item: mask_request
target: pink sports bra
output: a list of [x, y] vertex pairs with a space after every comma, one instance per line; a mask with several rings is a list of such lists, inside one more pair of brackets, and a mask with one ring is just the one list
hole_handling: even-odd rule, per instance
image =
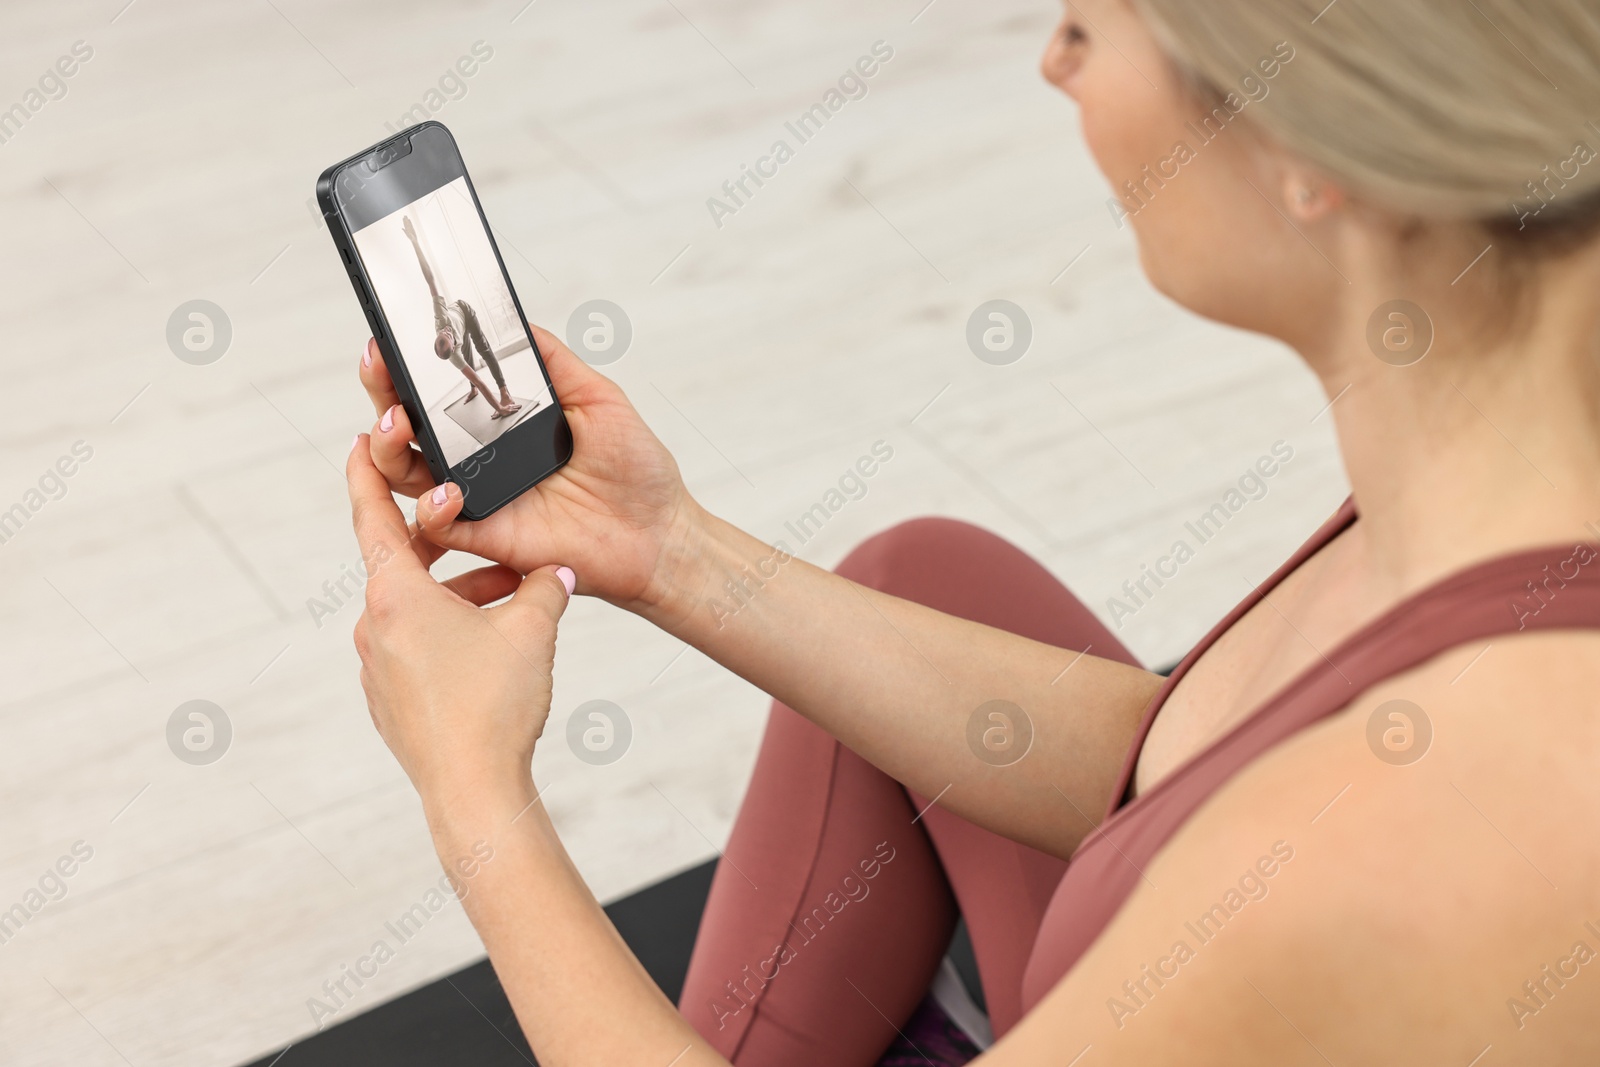
[[1289, 737], [1347, 706], [1353, 697], [1458, 645], [1520, 631], [1600, 628], [1600, 545], [1585, 544], [1529, 550], [1472, 566], [1404, 600], [1346, 640], [1219, 739], [1146, 792], [1126, 800], [1140, 751], [1155, 717], [1178, 682], [1218, 638], [1305, 561], [1353, 524], [1357, 515], [1353, 498], [1276, 572], [1218, 624], [1179, 665], [1152, 700], [1127, 755], [1105, 821], [1077, 849], [1048, 906], [1023, 979], [1023, 1009], [1028, 1011], [1070, 970], [1110, 923], [1140, 881], [1140, 872], [1199, 807], [1234, 774]]

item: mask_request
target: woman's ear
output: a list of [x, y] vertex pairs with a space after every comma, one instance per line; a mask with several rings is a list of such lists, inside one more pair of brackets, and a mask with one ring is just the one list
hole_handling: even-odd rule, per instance
[[1341, 208], [1346, 202], [1346, 195], [1340, 187], [1309, 168], [1301, 165], [1292, 165], [1285, 168], [1282, 178], [1281, 196], [1286, 214], [1296, 222], [1309, 223], [1320, 221]]

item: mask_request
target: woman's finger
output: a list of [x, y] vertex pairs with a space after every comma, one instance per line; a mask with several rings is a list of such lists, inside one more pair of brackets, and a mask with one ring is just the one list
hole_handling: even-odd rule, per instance
[[498, 564], [469, 571], [445, 581], [444, 585], [469, 602], [481, 607], [509, 596], [516, 592], [523, 579], [513, 568]]
[[399, 401], [382, 355], [374, 339], [370, 337], [363, 351], [359, 367], [359, 376], [377, 414], [381, 414]]
[[416, 524], [423, 537], [444, 550], [456, 550], [482, 556], [493, 556], [492, 551], [486, 551], [485, 539], [491, 536], [483, 523], [457, 521], [464, 505], [464, 497], [460, 486], [453, 482], [446, 482], [419, 496], [416, 511]]
[[387, 480], [392, 491], [415, 499], [435, 486], [434, 479], [420, 451], [412, 446], [415, 436], [412, 426], [402, 405], [395, 404], [383, 411], [371, 434], [371, 455], [374, 463]]
[[375, 597], [393, 593], [394, 588], [428, 575], [427, 571], [411, 548], [408, 524], [395, 502], [385, 479], [372, 462], [368, 436], [357, 435], [347, 459], [346, 474], [355, 533], [369, 576], [366, 588], [369, 606]]
[[477, 524], [456, 522], [464, 506], [464, 494], [456, 482], [445, 482], [419, 498], [416, 515], [418, 525], [428, 537], [448, 547], [468, 551]]

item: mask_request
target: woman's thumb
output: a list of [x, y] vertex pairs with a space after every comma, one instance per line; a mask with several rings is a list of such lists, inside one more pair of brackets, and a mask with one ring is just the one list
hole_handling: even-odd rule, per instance
[[531, 625], [537, 630], [539, 623], [556, 623], [564, 613], [576, 581], [574, 572], [566, 566], [549, 566], [527, 573], [511, 599], [498, 610], [516, 626]]
[[573, 352], [569, 347], [553, 334], [543, 328], [530, 324], [535, 339], [558, 398], [565, 394], [569, 394], [595, 379], [604, 379], [602, 375]]

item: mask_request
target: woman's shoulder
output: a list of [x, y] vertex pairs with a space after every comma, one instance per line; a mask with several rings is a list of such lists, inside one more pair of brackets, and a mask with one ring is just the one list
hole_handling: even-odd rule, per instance
[[1600, 1057], [1600, 858], [1600, 710], [1600, 633], [1551, 631], [1463, 645], [1352, 697], [1348, 705], [1252, 761], [1214, 793], [1140, 872], [1138, 886], [1102, 936], [1008, 1044], [1029, 1052], [1093, 1044], [1107, 1063], [1471, 1062], [1491, 1045], [1511, 1062], [1593, 1063]]
[[1489, 905], [1503, 892], [1505, 902], [1556, 890], [1587, 893], [1600, 904], [1600, 805], [1600, 629], [1516, 633], [1459, 646], [1355, 695], [1343, 709], [1280, 746], [1228, 785], [1225, 805], [1248, 809], [1270, 797], [1298, 796], [1306, 805], [1329, 793], [1306, 824], [1308, 834], [1326, 835], [1329, 854], [1372, 879], [1337, 878], [1326, 890], [1358, 907], [1385, 908], [1389, 892], [1450, 892], [1450, 886], [1472, 885], [1471, 906]]
[[1210, 798], [1155, 859], [1108, 941], [1149, 947], [1174, 933], [1213, 976], [1183, 997], [1159, 994], [1171, 1007], [1194, 996], [1187, 1011], [1225, 1010], [1210, 999], [1239, 991], [1251, 1020], [1238, 1025], [1282, 1026], [1284, 1012], [1335, 1061], [1444, 1062], [1475, 1040], [1460, 1062], [1469, 1062], [1487, 1044], [1517, 1043], [1533, 1060], [1583, 1039], [1600, 1011], [1600, 851], [1600, 631], [1529, 633], [1461, 646], [1353, 697], [1349, 705], [1251, 763]]
[[[1591, 772], [1600, 758], [1600, 628], [1549, 630], [1509, 633], [1456, 646], [1411, 669], [1380, 682], [1356, 698], [1333, 718], [1335, 728], [1347, 732], [1361, 728], [1375, 757], [1394, 766], [1422, 768], [1431, 759], [1440, 773], [1462, 774], [1480, 771], [1509, 780], [1537, 774], [1547, 790], [1565, 785], [1600, 796], [1600, 776]], [[1415, 731], [1403, 727], [1408, 712], [1415, 721]]]
[[[1285, 840], [1295, 846], [1294, 889], [1281, 894], [1275, 916], [1259, 925], [1263, 951], [1283, 966], [1313, 957], [1329, 961], [1311, 983], [1330, 1004], [1365, 1003], [1376, 1032], [1404, 1028], [1406, 1018], [1452, 1020], [1485, 1034], [1466, 1059], [1487, 1044], [1526, 1038], [1535, 1015], [1545, 1038], [1562, 1045], [1600, 1013], [1600, 797], [1600, 629], [1519, 633], [1452, 649], [1355, 697], [1347, 707], [1270, 754], [1218, 795], [1212, 824], [1241, 845], [1250, 835]], [[1588, 983], [1574, 982], [1581, 965]]]

